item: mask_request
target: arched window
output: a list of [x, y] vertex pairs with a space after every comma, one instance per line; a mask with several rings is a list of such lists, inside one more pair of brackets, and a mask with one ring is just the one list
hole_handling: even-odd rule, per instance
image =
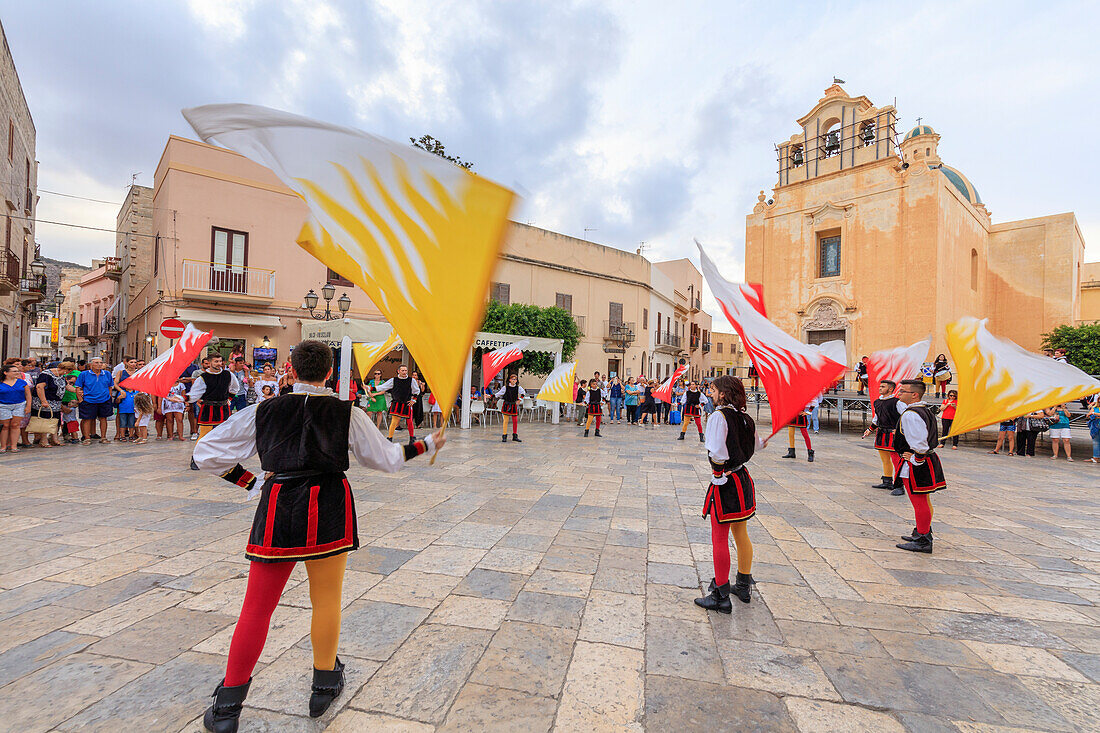
[[976, 249], [972, 249], [970, 259], [970, 285], [971, 289], [976, 291], [978, 288], [978, 254]]
[[871, 120], [862, 123], [860, 127], [859, 140], [862, 146], [868, 146], [875, 143], [876, 137], [875, 121]]

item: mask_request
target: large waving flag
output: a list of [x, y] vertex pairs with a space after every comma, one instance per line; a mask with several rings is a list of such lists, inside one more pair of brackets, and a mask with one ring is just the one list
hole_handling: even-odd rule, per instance
[[222, 145], [267, 166], [308, 204], [312, 217], [304, 226], [297, 242], [322, 262], [363, 289], [399, 334], [434, 390], [446, 416], [455, 402], [472, 339], [482, 321], [490, 276], [498, 256], [514, 194], [509, 190], [422, 150], [358, 131], [267, 108], [240, 104], [221, 104], [183, 110], [184, 116], [203, 140]]
[[204, 332], [188, 323], [183, 333], [174, 346], [150, 362], [118, 385], [125, 389], [143, 392], [160, 397], [167, 397], [186, 367], [192, 363], [212, 336], [211, 332]]
[[872, 352], [868, 358], [868, 391], [872, 400], [877, 398], [880, 383], [884, 380], [889, 380], [900, 386], [901, 380], [917, 378], [931, 345], [931, 336], [908, 347], [900, 347]]
[[1100, 382], [1071, 365], [1028, 352], [1009, 340], [996, 338], [986, 329], [986, 319], [964, 317], [948, 325], [946, 329], [947, 343], [958, 372], [959, 396], [957, 409], [950, 435], [955, 435], [1100, 392]]
[[395, 329], [391, 329], [389, 336], [385, 340], [378, 342], [369, 342], [353, 343], [352, 350], [361, 376], [366, 379], [370, 371], [379, 360], [401, 344], [401, 341]]
[[652, 392], [654, 398], [666, 403], [672, 403], [673, 400], [672, 391], [673, 384], [688, 370], [688, 364], [680, 364], [669, 379]]
[[780, 329], [759, 313], [740, 287], [724, 279], [701, 245], [696, 242], [699, 248], [702, 273], [724, 314], [738, 334], [758, 373], [768, 397], [772, 413], [772, 435], [792, 421], [814, 397], [818, 395], [844, 371], [845, 366], [823, 354], [820, 349], [801, 343]]
[[763, 288], [762, 284], [758, 283], [742, 283], [737, 285], [742, 293], [756, 311], [766, 318], [767, 316], [764, 303]]
[[487, 387], [492, 380], [505, 366], [518, 360], [523, 357], [523, 351], [530, 343], [528, 338], [483, 354], [482, 359], [483, 387]]
[[567, 362], [558, 366], [550, 373], [536, 397], [538, 400], [569, 403], [573, 402], [575, 395], [574, 384], [575, 380], [576, 362]]

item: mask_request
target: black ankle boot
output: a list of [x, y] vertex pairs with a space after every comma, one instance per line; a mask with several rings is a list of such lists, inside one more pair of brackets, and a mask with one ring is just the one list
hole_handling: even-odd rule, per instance
[[703, 433], [699, 433], [699, 440], [701, 443], [705, 443], [705, 438]]
[[344, 686], [344, 665], [337, 657], [334, 670], [329, 671], [314, 669], [312, 691], [309, 703], [309, 716], [315, 718], [324, 714], [334, 700], [342, 693]]
[[513, 433], [512, 436], [512, 441], [515, 442], [521, 442], [523, 441], [519, 438], [518, 433]]
[[812, 449], [808, 449], [807, 452], [807, 458], [808, 462], [814, 462], [814, 450]]
[[705, 609], [719, 611], [717, 612], [728, 614], [732, 613], [732, 605], [729, 597], [731, 589], [728, 581], [726, 584], [717, 587], [708, 595], [694, 600], [695, 604]]
[[787, 453], [780, 458], [792, 458], [790, 459], [796, 458], [795, 448], [788, 448]]
[[602, 437], [600, 433], [600, 429], [598, 428], [596, 428], [594, 432], [594, 437]]
[[892, 489], [893, 487], [892, 478], [887, 476], [880, 476], [881, 480], [879, 484], [872, 485], [872, 488], [883, 489]]
[[251, 679], [245, 684], [232, 687], [226, 687], [223, 680], [214, 691], [212, 705], [205, 712], [203, 720], [205, 729], [214, 733], [237, 733], [239, 717], [251, 683]]
[[751, 574], [744, 574], [737, 572], [735, 583], [731, 589], [731, 593], [737, 597], [744, 603], [749, 603], [751, 598], [751, 586], [753, 582]]
[[681, 432], [677, 440], [685, 440], [685, 433]]
[[192, 456], [190, 463], [190, 470], [198, 471], [199, 469], [193, 457]]
[[906, 494], [905, 490], [900, 480], [894, 482], [893, 486], [893, 490], [891, 491], [891, 495], [896, 496], [901, 496]]
[[589, 429], [585, 429], [583, 437], [589, 437]]
[[506, 435], [502, 435], [502, 442], [507, 442], [507, 437]]
[[900, 543], [896, 545], [897, 548], [915, 552], [931, 554], [933, 550], [933, 541], [931, 533], [922, 535], [918, 534], [911, 542]]
[[[914, 541], [921, 536], [919, 532], [916, 527], [915, 527], [911, 534], [906, 536], [902, 536], [901, 539], [905, 541]], [[930, 537], [932, 537], [932, 532], [930, 528], [928, 535]]]

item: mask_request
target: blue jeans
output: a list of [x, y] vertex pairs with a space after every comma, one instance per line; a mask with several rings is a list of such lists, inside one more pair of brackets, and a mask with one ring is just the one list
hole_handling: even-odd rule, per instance
[[241, 394], [234, 395], [231, 402], [231, 407], [234, 412], [242, 410], [248, 406], [247, 401], [247, 393], [239, 393]]
[[819, 405], [813, 407], [810, 412], [810, 420], [812, 428], [814, 432], [818, 432], [819, 428]]
[[623, 397], [609, 397], [610, 406], [609, 419], [621, 420], [622, 417]]
[[1100, 430], [1094, 430], [1090, 428], [1090, 436], [1092, 440], [1092, 457], [1095, 459], [1100, 460]]

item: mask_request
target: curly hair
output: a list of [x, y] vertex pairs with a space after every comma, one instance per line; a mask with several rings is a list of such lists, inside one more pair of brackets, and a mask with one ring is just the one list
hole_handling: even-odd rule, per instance
[[720, 404], [729, 405], [739, 409], [745, 409], [747, 402], [746, 394], [742, 383], [740, 379], [734, 376], [727, 375], [723, 375], [716, 378], [711, 384], [718, 394], [718, 401]]

